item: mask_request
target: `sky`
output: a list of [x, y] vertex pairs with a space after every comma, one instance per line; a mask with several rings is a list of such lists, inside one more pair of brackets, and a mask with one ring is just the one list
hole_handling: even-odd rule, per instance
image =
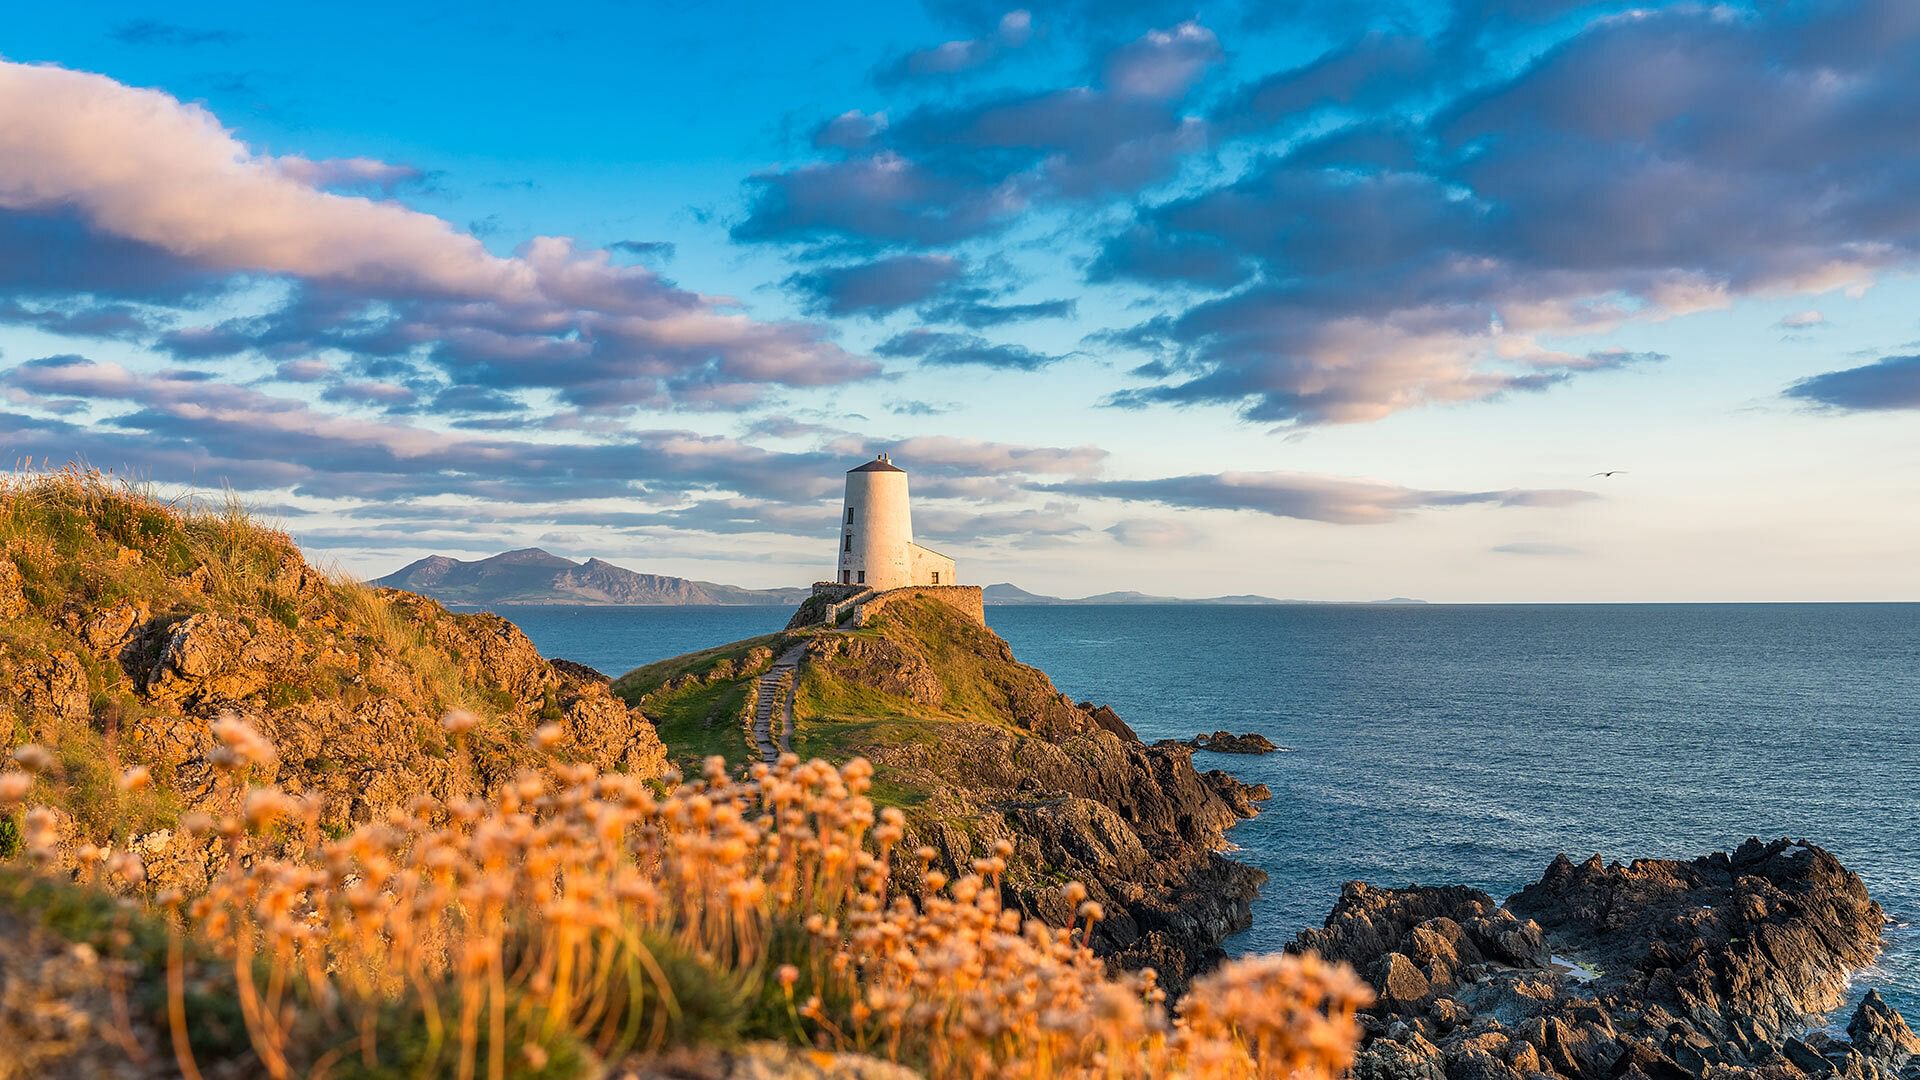
[[0, 448], [25, 469], [81, 462], [169, 492], [236, 493], [323, 563], [372, 577], [434, 552], [470, 559], [525, 545], [648, 571], [765, 588], [831, 577], [843, 471], [883, 451], [911, 472], [916, 539], [957, 558], [961, 579], [1071, 596], [1103, 591], [1474, 602], [1920, 600], [1920, 6], [1905, 0], [1765, 0], [1727, 4], [1498, 0], [1310, 0], [1270, 3], [1057, 0], [678, 5], [558, 0], [544, 4], [95, 4], [15, 10], [0, 31]]

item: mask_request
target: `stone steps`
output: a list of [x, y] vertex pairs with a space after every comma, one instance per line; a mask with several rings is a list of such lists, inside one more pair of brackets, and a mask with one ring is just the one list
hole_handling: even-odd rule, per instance
[[[798, 668], [805, 651], [805, 643], [792, 647], [775, 660], [771, 668], [757, 680], [753, 730], [755, 747], [765, 764], [775, 764], [782, 753], [791, 751], [791, 734], [793, 707], [793, 692], [797, 682]], [[780, 721], [777, 743], [773, 729], [776, 712]]]

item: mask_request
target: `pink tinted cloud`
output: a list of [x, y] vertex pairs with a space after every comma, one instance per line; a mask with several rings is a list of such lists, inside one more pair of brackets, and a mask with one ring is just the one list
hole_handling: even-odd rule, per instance
[[[606, 250], [580, 248], [565, 237], [535, 237], [510, 256], [499, 256], [444, 220], [394, 202], [327, 190], [338, 185], [388, 187], [418, 174], [411, 169], [363, 158], [324, 161], [259, 155], [233, 136], [210, 111], [156, 90], [131, 87], [104, 76], [56, 67], [0, 61], [0, 212], [74, 215], [94, 232], [137, 242], [220, 272], [277, 274], [366, 300], [414, 305], [407, 331], [419, 343], [494, 335], [486, 352], [502, 358], [552, 360], [584, 340], [608, 342], [575, 363], [647, 367], [650, 382], [626, 396], [657, 395], [676, 378], [697, 372], [706, 380], [822, 386], [870, 377], [880, 366], [840, 349], [813, 323], [754, 321], [733, 300], [682, 290], [642, 265], [615, 265]], [[531, 379], [533, 385], [572, 385], [614, 378], [605, 371], [554, 370]]]

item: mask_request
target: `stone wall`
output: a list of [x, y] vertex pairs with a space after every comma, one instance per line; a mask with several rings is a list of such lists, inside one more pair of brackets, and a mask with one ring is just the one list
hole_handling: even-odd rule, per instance
[[851, 607], [875, 594], [871, 588], [864, 585], [829, 582], [815, 582], [812, 594], [796, 611], [785, 628], [790, 631], [812, 626], [835, 626]]
[[983, 594], [980, 586], [915, 586], [886, 591], [859, 604], [854, 616], [853, 627], [864, 626], [889, 604], [899, 599], [924, 596], [948, 605], [979, 625], [985, 626]]

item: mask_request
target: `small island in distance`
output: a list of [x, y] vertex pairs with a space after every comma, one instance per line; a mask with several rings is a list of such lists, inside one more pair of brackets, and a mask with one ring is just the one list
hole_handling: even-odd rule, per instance
[[[576, 562], [535, 547], [510, 551], [477, 560], [461, 560], [442, 555], [424, 557], [370, 584], [415, 592], [455, 606], [733, 606], [796, 605], [811, 595], [811, 586], [759, 589], [633, 571], [598, 558]], [[1181, 604], [1249, 606], [1354, 603], [1385, 605], [1421, 605], [1427, 601], [1403, 597], [1369, 601], [1328, 601], [1281, 599], [1252, 594], [1197, 598], [1154, 595], [1136, 591], [1114, 591], [1078, 598], [1067, 598], [1033, 593], [1006, 582], [984, 587], [983, 598], [987, 605], [1100, 605]]]

